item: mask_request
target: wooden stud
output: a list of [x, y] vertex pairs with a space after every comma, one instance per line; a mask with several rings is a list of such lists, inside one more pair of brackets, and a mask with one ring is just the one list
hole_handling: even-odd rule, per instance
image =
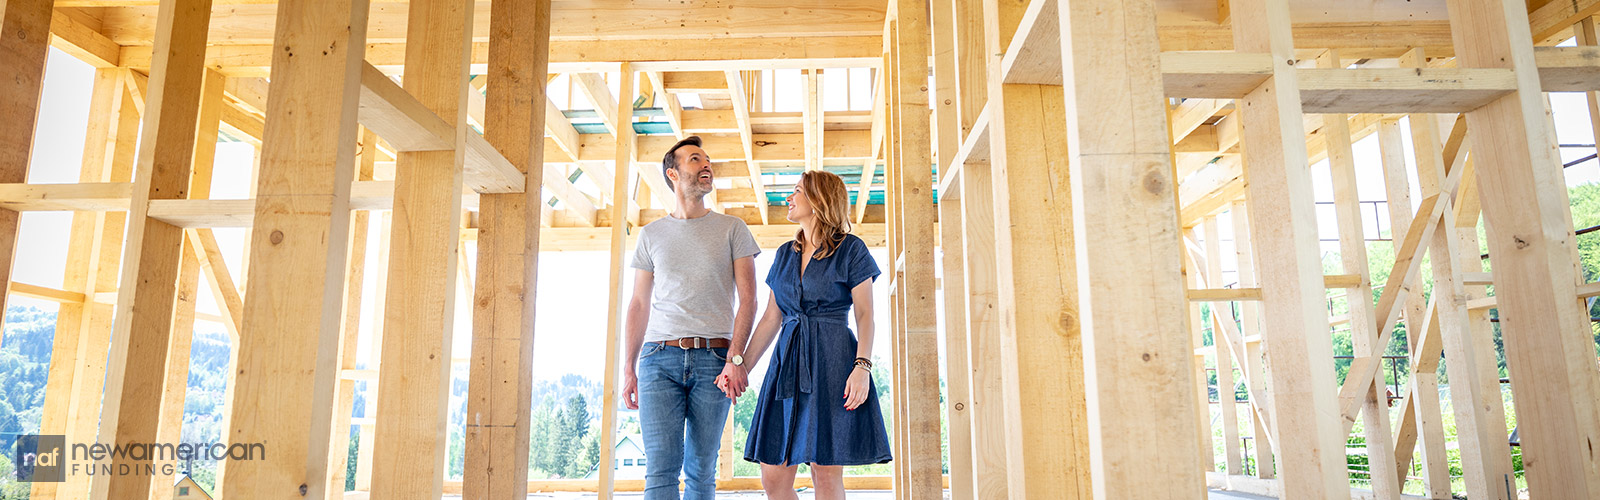
[[[1202, 471], [1209, 472], [1215, 470], [1215, 450], [1211, 420], [1211, 410], [1204, 341], [1204, 326], [1200, 303], [1190, 303], [1184, 329], [1189, 330], [1194, 354], [1190, 360], [1194, 378], [1194, 393], [1197, 415], [1202, 416], [1194, 420], [1200, 448], [1200, 466]], [[1210, 288], [1210, 284], [1205, 278], [1200, 265], [1194, 258], [1185, 259], [1183, 271], [1186, 281], [1193, 288]], [[1184, 237], [1191, 242], [1196, 239], [1193, 228], [1184, 228]], [[1218, 338], [1213, 334], [1214, 341]]]
[[[379, 271], [375, 277], [373, 317], [374, 323], [368, 330], [367, 346], [369, 354], [369, 369], [381, 369], [381, 357], [386, 301], [388, 259], [392, 232], [392, 211], [381, 212], [378, 222], [377, 253], [373, 269]], [[368, 421], [360, 426], [360, 439], [357, 456], [358, 461], [355, 491], [370, 491], [372, 482], [375, 436], [376, 432], [374, 415], [377, 411], [377, 397], [371, 397], [377, 393], [378, 379], [374, 377], [366, 380], [366, 405], [364, 413]]]
[[964, 282], [967, 289], [966, 312], [971, 379], [973, 458], [975, 490], [974, 498], [1008, 498], [1007, 491], [1004, 390], [1001, 377], [1002, 363], [1000, 352], [1000, 320], [996, 308], [997, 286], [995, 272], [995, 261], [992, 172], [989, 163], [970, 163], [963, 166], [961, 206]]
[[[904, 276], [901, 302], [906, 320], [902, 327], [902, 334], [905, 381], [901, 395], [906, 407], [906, 420], [896, 422], [914, 437], [939, 433], [941, 415], [938, 404], [939, 384], [934, 272], [934, 208], [930, 190], [933, 185], [928, 98], [929, 27], [925, 3], [903, 1], [898, 4], [897, 26], [891, 50], [895, 53], [895, 78], [885, 83], [896, 88], [895, 99], [891, 101], [895, 120], [891, 121], [897, 133], [898, 179], [887, 181], [901, 190], [898, 206], [902, 224], [898, 226], [904, 243], [899, 249], [904, 259]], [[908, 482], [904, 491], [916, 499], [937, 495], [941, 489], [941, 445], [925, 439], [912, 439], [899, 442], [899, 461], [905, 462]]]
[[[543, 201], [541, 191], [531, 188], [524, 193], [485, 195], [480, 200], [476, 297], [474, 301], [474, 336], [468, 383], [464, 498], [524, 498], [527, 492], [534, 328], [533, 306], [535, 302], [540, 229], [536, 221]], [[546, 175], [542, 148], [532, 146], [544, 140], [550, 100], [545, 96], [551, 3], [543, 0], [535, 2], [497, 1], [492, 7], [491, 73], [497, 77], [488, 97], [493, 104], [484, 124], [487, 139], [526, 175], [528, 186], [538, 185]]]
[[1276, 277], [1263, 282], [1264, 338], [1271, 352], [1274, 423], [1280, 440], [1299, 444], [1279, 447], [1283, 496], [1298, 498], [1348, 498], [1349, 490], [1335, 406], [1331, 340], [1321, 333], [1327, 331], [1313, 195], [1305, 147], [1298, 84], [1293, 65], [1294, 54], [1288, 5], [1285, 0], [1236, 0], [1232, 5], [1235, 49], [1242, 53], [1269, 54], [1272, 72], [1267, 82], [1246, 94], [1237, 105], [1243, 126], [1242, 151], [1249, 166], [1248, 193], [1253, 205], [1251, 227], [1283, 228], [1254, 234], [1260, 275]]
[[[940, 250], [943, 273], [942, 287], [944, 302], [944, 345], [946, 384], [945, 416], [949, 435], [948, 453], [952, 500], [975, 498], [974, 468], [974, 434], [966, 308], [966, 291], [963, 272], [963, 238], [960, 197], [964, 194], [964, 185], [958, 185], [954, 189], [940, 193]], [[955, 124], [951, 123], [949, 127], [951, 133], [956, 133]]]
[[632, 123], [635, 72], [624, 62], [619, 71], [620, 84], [613, 118], [620, 124], [615, 148], [616, 170], [613, 179], [613, 194], [612, 215], [613, 222], [610, 232], [610, 257], [608, 287], [607, 329], [603, 381], [600, 446], [598, 473], [600, 500], [611, 499], [615, 469], [603, 465], [612, 463], [616, 431], [616, 400], [618, 381], [619, 343], [623, 334], [621, 321], [623, 267], [625, 243], [628, 227], [624, 222], [626, 205], [619, 201], [627, 199], [627, 189], [632, 175], [632, 162], [626, 159], [633, 157], [635, 144]]
[[[1222, 337], [1222, 320], [1217, 310], [1221, 308], [1232, 308], [1231, 302], [1209, 304], [1213, 311], [1211, 317], [1215, 350], [1218, 407], [1222, 426], [1224, 445], [1225, 473], [1231, 475], [1242, 474], [1243, 468], [1235, 392], [1233, 360], [1235, 356], [1228, 341], [1219, 341]], [[1208, 286], [1222, 286], [1220, 225], [1216, 217], [1209, 217], [1205, 222]]]
[[[345, 276], [340, 356], [340, 371], [358, 369], [359, 333], [364, 288], [371, 215], [369, 211], [352, 211], [347, 270]], [[338, 383], [334, 409], [333, 434], [330, 446], [328, 482], [327, 492], [343, 492], [347, 481], [349, 453], [345, 452], [349, 449], [351, 421], [354, 410], [355, 381], [341, 378]], [[376, 145], [377, 135], [363, 127], [359, 163], [356, 174], [357, 180], [368, 181], [374, 177], [374, 166], [378, 153]]]
[[[1370, 282], [1370, 273], [1357, 183], [1355, 162], [1347, 115], [1334, 114], [1324, 117], [1323, 134], [1327, 141], [1328, 161], [1332, 178], [1343, 273], [1356, 275], [1359, 279], [1357, 286], [1345, 293], [1350, 317], [1352, 345], [1356, 356], [1383, 356], [1387, 345], [1376, 344], [1379, 338]], [[1387, 393], [1382, 379], [1374, 379], [1364, 399], [1364, 435], [1368, 460], [1368, 472], [1371, 489], [1379, 498], [1397, 498], [1405, 481], [1396, 475], [1399, 471], [1394, 460]], [[1320, 68], [1340, 68], [1342, 64], [1336, 51], [1327, 51], [1318, 57], [1317, 63]]]
[[[174, 356], [178, 365], [187, 366], [187, 341], [184, 334], [173, 336], [175, 304], [177, 299], [183, 253], [183, 229], [147, 217], [149, 199], [180, 199], [190, 196], [203, 69], [204, 31], [210, 16], [210, 0], [164, 2], [160, 7], [156, 40], [157, 54], [147, 97], [139, 145], [137, 175], [127, 225], [124, 260], [130, 264], [122, 270], [101, 418], [99, 442], [142, 443], [162, 439], [162, 428], [176, 424], [163, 420], [162, 400], [174, 397], [165, 389], [168, 357]], [[160, 474], [143, 475], [104, 475], [93, 478], [91, 494], [94, 498], [148, 496], [155, 485], [164, 484]], [[112, 459], [112, 467], [153, 465], [153, 460], [133, 460], [126, 457]]]
[[[1245, 351], [1241, 363], [1249, 391], [1255, 458], [1255, 476], [1267, 480], [1276, 477], [1276, 469], [1274, 447], [1276, 443], [1275, 430], [1262, 415], [1272, 406], [1266, 399], [1267, 393], [1265, 358], [1262, 352], [1261, 342], [1245, 342]], [[1257, 283], [1252, 246], [1250, 222], [1247, 203], [1235, 202], [1230, 209], [1234, 227], [1233, 235], [1238, 259], [1239, 287], [1255, 287]], [[1242, 304], [1241, 333], [1246, 338], [1258, 337], [1260, 326], [1260, 304], [1246, 302]]]
[[250, 274], [239, 341], [236, 383], [226, 435], [231, 442], [273, 442], [272, 453], [260, 460], [228, 460], [220, 486], [222, 496], [277, 499], [322, 498], [327, 495], [328, 458], [332, 441], [335, 399], [349, 228], [349, 185], [354, 176], [357, 116], [368, 4], [365, 0], [335, 1], [284, 0], [274, 48], [274, 60], [255, 196], [257, 200], [248, 254]]
[[473, 10], [470, 5], [448, 0], [419, 0], [410, 3], [405, 90], [453, 127], [454, 150], [400, 152], [397, 157], [394, 212], [385, 316], [385, 332], [378, 392], [373, 497], [430, 498], [441, 495], [446, 462], [448, 401], [452, 377], [452, 352], [463, 173], [468, 136], [477, 137], [468, 128], [465, 106]]

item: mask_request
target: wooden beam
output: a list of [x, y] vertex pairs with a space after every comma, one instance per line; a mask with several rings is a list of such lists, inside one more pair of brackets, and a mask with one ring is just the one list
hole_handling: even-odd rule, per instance
[[[759, 212], [763, 226], [770, 223], [770, 217], [765, 209], [768, 205], [765, 200], [766, 188], [761, 176], [760, 166], [755, 162], [756, 157], [751, 126], [750, 105], [743, 92], [729, 92], [739, 130], [739, 139], [742, 146], [749, 181], [757, 196]], [[741, 89], [745, 88], [743, 77], [738, 70], [728, 70], [723, 73], [730, 89]]]
[[[735, 9], [671, 9], [629, 12], [626, 22], [617, 22], [617, 11], [634, 6], [626, 1], [614, 0], [557, 9], [552, 12], [552, 40], [563, 42], [617, 40], [646, 40], [705, 39], [710, 31], [727, 38], [872, 36], [878, 33], [885, 8], [881, 2], [860, 1], [818, 6], [797, 11], [792, 3], [775, 0], [762, 0], [741, 4]], [[218, 15], [212, 29], [218, 44], [270, 44], [277, 10], [270, 4], [233, 5]], [[107, 10], [103, 16], [106, 36], [123, 45], [148, 44], [153, 32], [150, 27], [136, 21], [152, 14], [152, 7], [124, 7]], [[368, 39], [374, 43], [416, 42], [415, 32], [409, 29], [404, 3], [375, 2]], [[472, 42], [489, 42], [491, 13], [488, 5], [478, 4], [472, 9], [473, 23], [465, 34]]]
[[[604, 364], [603, 393], [600, 439], [602, 443], [614, 443], [616, 434], [617, 369], [620, 340], [623, 334], [621, 319], [624, 246], [627, 235], [624, 209], [630, 177], [631, 162], [625, 160], [634, 156], [634, 130], [630, 127], [623, 127], [618, 130], [614, 157], [617, 169], [613, 178], [612, 226], [609, 232], [609, 264], [607, 322]], [[619, 73], [619, 94], [613, 107], [616, 123], [631, 123], [635, 74], [626, 62]], [[600, 466], [598, 473], [600, 500], [610, 500], [614, 481], [614, 468]], [[612, 464], [614, 447], [602, 445], [598, 464]]]
[[[533, 308], [541, 225], [534, 221], [544, 197], [532, 188], [525, 193], [484, 195], [479, 213], [478, 264], [473, 313], [474, 334], [469, 377], [463, 498], [525, 498], [527, 491], [534, 327]], [[487, 98], [494, 104], [486, 119], [487, 138], [530, 179], [530, 186], [545, 176], [543, 149], [535, 146], [546, 133], [551, 101], [545, 96], [551, 3], [545, 0], [533, 2], [494, 2], [490, 74], [499, 75]]]
[[[1268, 467], [1263, 464], [1275, 464], [1276, 431], [1267, 415], [1272, 405], [1268, 400], [1265, 360], [1261, 342], [1244, 342], [1244, 351], [1241, 363], [1249, 393], [1255, 457], [1255, 476], [1263, 479], [1276, 477], [1276, 467]], [[1238, 282], [1241, 287], [1257, 286], [1256, 273], [1248, 205], [1243, 202], [1235, 202], [1230, 209], [1234, 227], [1233, 235], [1238, 262]], [[1242, 312], [1240, 333], [1244, 338], [1258, 337], [1260, 325], [1260, 304], [1246, 302], [1240, 306]]]
[[120, 45], [107, 38], [91, 26], [85, 24], [79, 17], [89, 15], [81, 11], [56, 11], [49, 19], [50, 45], [98, 69], [117, 68], [120, 64]]
[[941, 263], [944, 274], [942, 285], [944, 304], [943, 312], [945, 365], [947, 394], [945, 408], [946, 425], [949, 430], [949, 469], [951, 477], [951, 500], [976, 498], [975, 469], [973, 403], [968, 355], [969, 344], [967, 332], [966, 305], [967, 293], [964, 282], [962, 253], [961, 207], [958, 199], [943, 197], [938, 205], [941, 214], [940, 223], [944, 230], [940, 232]]
[[[599, 73], [578, 73], [570, 75], [577, 83], [579, 89], [590, 101], [602, 122], [612, 136], [616, 136], [618, 132], [618, 123], [632, 123], [631, 109], [626, 120], [618, 120], [618, 101], [611, 93], [606, 82]], [[631, 100], [628, 105], [622, 107], [631, 108]]]
[[[1347, 116], [1337, 114], [1324, 117], [1323, 133], [1327, 139], [1328, 160], [1332, 177], [1342, 268], [1345, 273], [1355, 275], [1358, 283], [1345, 294], [1350, 317], [1352, 344], [1357, 356], [1382, 356], [1386, 350], [1386, 345], [1377, 343], [1380, 338], [1375, 325], [1376, 312], [1371, 297], [1370, 273], [1359, 197], [1353, 148]], [[1395, 462], [1390, 424], [1387, 392], [1381, 379], [1374, 379], [1369, 386], [1362, 404], [1366, 414], [1363, 427], [1369, 466], [1368, 475], [1374, 494], [1387, 499], [1400, 495], [1404, 481]], [[1337, 51], [1328, 51], [1317, 57], [1318, 68], [1336, 68], [1342, 66]]]
[[1331, 340], [1320, 332], [1327, 331], [1324, 293], [1317, 278], [1322, 274], [1317, 242], [1315, 209], [1304, 141], [1298, 80], [1292, 62], [1295, 58], [1287, 0], [1237, 0], [1231, 4], [1236, 51], [1270, 56], [1271, 74], [1265, 83], [1246, 94], [1238, 104], [1244, 132], [1241, 149], [1250, 166], [1247, 189], [1253, 205], [1250, 213], [1252, 228], [1283, 228], [1254, 234], [1261, 275], [1276, 277], [1263, 282], [1264, 338], [1271, 347], [1273, 366], [1273, 410], [1279, 440], [1302, 444], [1278, 448], [1284, 496], [1314, 498], [1339, 497], [1349, 490], [1334, 401]]
[[[203, 77], [202, 56], [210, 10], [210, 0], [162, 3], [157, 20], [156, 43], [159, 53], [154, 64], [142, 126], [132, 204], [129, 216], [123, 259], [130, 264], [123, 269], [105, 388], [99, 442], [132, 443], [150, 442], [166, 437], [163, 429], [175, 425], [173, 412], [162, 408], [177, 405], [181, 412], [182, 390], [165, 388], [176, 381], [167, 378], [169, 355], [174, 365], [187, 366], [187, 331], [174, 334], [173, 329], [192, 326], [173, 321], [179, 293], [184, 230], [147, 217], [147, 200], [187, 198], [194, 187], [190, 181], [208, 176], [192, 176]], [[96, 498], [146, 496], [171, 478], [157, 473], [146, 475], [120, 475], [93, 478], [92, 495]], [[135, 460], [125, 457], [112, 459], [113, 467], [141, 467], [154, 465], [153, 459]]]
[[863, 222], [867, 205], [870, 199], [871, 188], [878, 171], [878, 158], [884, 148], [886, 98], [885, 87], [885, 79], [881, 74], [875, 80], [873, 109], [872, 113], [871, 138], [868, 143], [871, 150], [868, 161], [862, 163], [862, 171], [859, 177], [857, 189], [857, 197], [854, 210], [854, 219], [857, 224]]
[[[367, 258], [370, 212], [352, 210], [347, 269], [345, 273], [342, 310], [339, 369], [341, 373], [358, 368], [359, 333]], [[327, 479], [329, 492], [343, 492], [349, 472], [349, 454], [336, 451], [349, 449], [354, 408], [355, 381], [340, 377], [336, 391]], [[374, 166], [378, 153], [376, 133], [363, 127], [359, 162], [356, 174], [358, 180], [372, 180], [374, 173]]]
[[[1591, 352], [1593, 341], [1587, 315], [1578, 301], [1571, 299], [1580, 280], [1572, 264], [1570, 207], [1559, 159], [1555, 157], [1532, 48], [1523, 7], [1507, 1], [1481, 0], [1450, 0], [1449, 4], [1458, 66], [1465, 68], [1509, 68], [1517, 74], [1518, 90], [1466, 115], [1474, 137], [1473, 152], [1479, 170], [1475, 172], [1495, 275], [1507, 364], [1514, 391], [1524, 462], [1541, 465], [1527, 468], [1526, 476], [1532, 496], [1585, 498], [1600, 495], [1600, 459], [1585, 447], [1600, 438], [1600, 374]], [[1586, 18], [1600, 3], [1586, 2]], [[1541, 39], [1539, 26], [1532, 27], [1534, 40]]]
[[[905, 260], [904, 294], [899, 297], [907, 320], [902, 325], [904, 370], [903, 393], [907, 419], [896, 423], [912, 435], [925, 436], [939, 432], [942, 415], [938, 405], [939, 381], [934, 269], [934, 229], [935, 214], [930, 190], [933, 185], [929, 110], [929, 20], [924, 1], [900, 0], [897, 4], [897, 26], [890, 44], [896, 55], [893, 76], [885, 85], [896, 87], [895, 99], [890, 101], [896, 120], [891, 122], [900, 140], [893, 145], [898, 149], [899, 179], [885, 181], [899, 191], [899, 212], [903, 225], [897, 226], [904, 241], [899, 249]], [[901, 442], [899, 461], [904, 463], [908, 481], [900, 490], [917, 499], [941, 495], [941, 447], [939, 443], [921, 439]]]
[[680, 140], [686, 138], [688, 134], [684, 125], [684, 117], [685, 113], [678, 99], [670, 94], [666, 93], [662, 72], [644, 72], [656, 89], [663, 89], [658, 97], [658, 105], [666, 111], [666, 119], [671, 126], [675, 137]]
[[[349, 183], [353, 181], [364, 31], [349, 26], [363, 26], [368, 11], [366, 1], [319, 1], [285, 0], [280, 7], [288, 16], [278, 30], [261, 159], [248, 267], [250, 274], [240, 334], [238, 372], [226, 434], [241, 442], [278, 442], [265, 460], [229, 460], [219, 488], [228, 497], [295, 498], [305, 486], [307, 495], [317, 499], [326, 495], [331, 437], [335, 432], [333, 406], [337, 384], [349, 223]], [[305, 47], [330, 47], [324, 57], [296, 51]], [[284, 399], [281, 390], [294, 387], [300, 397]]]
[[367, 62], [362, 69], [361, 123], [373, 130], [399, 152], [438, 152], [460, 148], [466, 151], [465, 184], [477, 192], [506, 193], [522, 192], [524, 186], [520, 175], [512, 165], [477, 133], [468, 129], [465, 142], [458, 146], [454, 141], [455, 133], [450, 121], [435, 113], [409, 91], [400, 87]]
[[397, 157], [394, 212], [385, 318], [385, 334], [381, 365], [375, 443], [374, 496], [428, 497], [441, 495], [447, 436], [437, 431], [445, 425], [450, 385], [462, 187], [464, 166], [470, 137], [479, 137], [469, 129], [466, 117], [466, 81], [473, 11], [448, 0], [418, 0], [410, 2], [405, 90], [450, 125], [451, 151], [401, 151]]
[[[1220, 308], [1232, 308], [1231, 304], [1212, 304], [1211, 318], [1215, 351], [1216, 387], [1220, 420], [1223, 436], [1224, 462], [1224, 472], [1231, 475], [1243, 473], [1243, 458], [1239, 433], [1233, 359], [1243, 353], [1234, 354], [1231, 343], [1221, 339], [1222, 321], [1218, 313]], [[1206, 218], [1204, 223], [1206, 239], [1206, 259], [1208, 283], [1220, 281], [1222, 260], [1220, 226], [1216, 216]], [[1210, 421], [1208, 411], [1206, 421]]]

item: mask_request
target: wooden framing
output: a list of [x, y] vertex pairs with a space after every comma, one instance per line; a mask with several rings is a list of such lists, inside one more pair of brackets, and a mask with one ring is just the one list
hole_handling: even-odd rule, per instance
[[[635, 72], [625, 63], [619, 70], [619, 90], [613, 118], [618, 124], [627, 125], [618, 127], [615, 155], [617, 169], [613, 178], [613, 203], [611, 212], [614, 223], [610, 229], [609, 248], [607, 325], [605, 343], [600, 443], [614, 443], [616, 432], [616, 410], [620, 344], [623, 335], [622, 312], [622, 284], [625, 255], [624, 251], [628, 228], [624, 221], [625, 200], [633, 166], [627, 159], [633, 157], [635, 144], [632, 123]], [[614, 468], [598, 467], [598, 481], [602, 500], [609, 500], [613, 488]], [[609, 464], [613, 460], [614, 446], [602, 445], [598, 464]]]
[[1548, 145], [1552, 142], [1539, 89], [1526, 10], [1515, 2], [1488, 0], [1450, 0], [1449, 4], [1458, 65], [1464, 68], [1509, 68], [1516, 74], [1517, 90], [1467, 114], [1467, 121], [1475, 137], [1473, 153], [1482, 169], [1476, 173], [1499, 301], [1507, 363], [1514, 391], [1525, 466], [1530, 494], [1541, 497], [1590, 497], [1600, 493], [1600, 459], [1585, 451], [1584, 445], [1600, 437], [1600, 369], [1590, 355], [1593, 342], [1578, 302], [1573, 300], [1579, 280], [1568, 249], [1572, 243], [1570, 211], [1559, 160]]
[[[1382, 356], [1387, 346], [1379, 343], [1374, 305], [1371, 301], [1372, 290], [1356, 174], [1356, 167], [1347, 116], [1337, 115], [1324, 116], [1323, 134], [1327, 142], [1328, 160], [1333, 186], [1342, 270], [1359, 278], [1356, 286], [1346, 292], [1352, 348], [1356, 356]], [[1394, 498], [1400, 495], [1404, 481], [1395, 463], [1386, 389], [1382, 379], [1375, 378], [1365, 391], [1363, 405], [1365, 416], [1363, 422], [1370, 486], [1375, 495], [1384, 498]], [[1328, 51], [1318, 57], [1317, 64], [1321, 68], [1338, 68], [1341, 64], [1337, 51]], [[1391, 207], [1391, 216], [1400, 209]]]
[[[463, 467], [472, 474], [464, 479], [464, 498], [526, 498], [534, 336], [532, 306], [535, 300], [540, 231], [538, 207], [544, 203], [540, 190], [528, 189], [522, 194], [485, 194], [480, 203], [477, 282], [474, 300], [472, 361], [468, 377], [468, 414], [479, 416], [468, 420], [465, 436], [467, 453]], [[544, 136], [550, 100], [544, 95], [551, 8], [549, 1], [525, 2], [498, 1], [493, 6], [490, 73], [496, 76], [489, 98], [494, 104], [485, 121], [486, 138], [525, 175], [527, 185], [538, 185], [546, 176], [542, 148], [531, 147]]]
[[469, 136], [476, 137], [467, 127], [466, 100], [472, 10], [450, 0], [421, 0], [410, 3], [405, 91], [453, 127], [453, 149], [441, 151], [401, 151], [397, 156], [394, 216], [389, 259], [384, 342], [379, 380], [374, 475], [387, 479], [373, 483], [372, 495], [380, 497], [395, 496], [431, 497], [441, 495], [445, 464], [447, 404], [450, 389], [462, 183]]
[[[248, 278], [238, 352], [240, 356], [227, 434], [240, 442], [280, 442], [267, 460], [230, 460], [220, 485], [223, 495], [268, 498], [322, 497], [326, 494], [329, 445], [332, 441], [335, 397], [350, 219], [348, 215], [349, 191], [343, 188], [353, 180], [361, 65], [366, 31], [348, 26], [364, 26], [368, 5], [364, 0], [319, 2], [292, 0], [279, 6], [286, 15], [274, 41], [273, 91], [268, 94], [254, 220], [248, 270], [259, 277]], [[311, 46], [333, 46], [323, 57], [293, 57], [302, 41]], [[310, 397], [282, 398], [279, 386], [310, 392]], [[329, 131], [312, 136], [304, 130]]]
[[[1200, 485], [1295, 498], [1397, 497], [1416, 461], [1430, 498], [1451, 496], [1450, 447], [1457, 447], [1468, 497], [1516, 498], [1489, 308], [1499, 310], [1531, 497], [1590, 498], [1600, 491], [1600, 463], [1582, 444], [1600, 437], [1600, 378], [1580, 299], [1600, 294], [1571, 264], [1575, 236], [1541, 92], [1586, 91], [1595, 115], [1600, 73], [1592, 21], [1600, 1], [1475, 0], [1309, 8], [1283, 0], [1200, 2], [1014, 0], [854, 1], [803, 9], [775, 0], [653, 9], [618, 0], [584, 3], [215, 0], [12, 0], [0, 7], [6, 109], [27, 117], [1, 124], [0, 223], [4, 291], [61, 305], [39, 432], [118, 442], [176, 439], [193, 322], [220, 321], [235, 340], [223, 426], [229, 441], [273, 443], [270, 460], [226, 461], [216, 474], [226, 497], [327, 498], [341, 491], [349, 424], [361, 425], [356, 486], [388, 497], [450, 493], [485, 499], [553, 489], [611, 492], [643, 487], [631, 480], [526, 480], [534, 272], [539, 251], [610, 251], [611, 314], [615, 315], [630, 232], [670, 211], [674, 202], [656, 170], [631, 171], [689, 133], [701, 135], [729, 185], [715, 193], [714, 209], [743, 218], [764, 248], [789, 240], [794, 230], [766, 202], [796, 170], [851, 166], [855, 233], [890, 250], [888, 347], [893, 361], [894, 475], [847, 480], [848, 488], [894, 488], [897, 497], [1007, 498], [1108, 495], [1198, 496]], [[27, 184], [46, 43], [97, 68], [79, 184]], [[1397, 260], [1376, 305], [1366, 302], [1371, 286], [1352, 143], [1375, 133], [1381, 148]], [[10, 282], [20, 212], [75, 210], [62, 285]], [[261, 173], [247, 199], [206, 199], [216, 131], [260, 148]], [[466, 478], [443, 479], [445, 391], [453, 361], [470, 361]], [[34, 499], [171, 495], [160, 477], [80, 477], [32, 486]], [[1322, 275], [1308, 164], [1329, 161], [1344, 274]], [[822, 113], [820, 70], [873, 68], [874, 109]], [[1401, 320], [1407, 324], [1410, 377], [1389, 430], [1381, 357]], [[759, 70], [801, 70], [804, 111], [762, 112]], [[1337, 439], [1363, 417], [1373, 491], [1349, 489]], [[248, 228], [246, 294], [235, 286], [211, 227]], [[1211, 462], [1206, 356], [1215, 356], [1224, 430], [1220, 473]], [[463, 290], [474, 302], [473, 353], [450, 355], [452, 304]], [[551, 73], [572, 75], [598, 111], [565, 110], [541, 92]], [[1355, 358], [1338, 393], [1334, 391], [1326, 328], [1351, 328]], [[603, 441], [615, 440], [615, 316], [607, 337]], [[1231, 210], [1239, 283], [1223, 284], [1219, 214]], [[1446, 358], [1457, 442], [1447, 442], [1435, 371]], [[372, 211], [400, 223], [376, 235], [381, 250], [369, 270], [364, 242]], [[718, 475], [724, 492], [760, 486], [732, 474], [731, 421]], [[356, 369], [357, 325], [377, 324], [367, 349], [381, 365]], [[938, 476], [940, 419], [951, 430], [949, 477]], [[1200, 346], [1200, 302], [1211, 302], [1214, 345]], [[223, 313], [194, 312], [202, 275]], [[1481, 211], [1496, 274], [1485, 273], [1476, 230]], [[1410, 196], [1404, 141], [1417, 153], [1419, 196]], [[1326, 317], [1327, 287], [1350, 302], [1350, 314]], [[365, 419], [350, 418], [358, 380], [370, 391]], [[362, 318], [361, 294], [377, 293], [377, 317]], [[477, 279], [466, 268], [466, 240], [477, 241]], [[933, 304], [942, 289], [945, 311], [941, 348]], [[869, 208], [882, 160], [884, 205]], [[1249, 406], [1229, 404], [1235, 383], [1245, 384]], [[362, 290], [361, 273], [380, 272], [376, 291]], [[623, 78], [623, 93], [613, 96], [602, 74]], [[1576, 32], [1580, 47], [1549, 47]], [[935, 407], [943, 369], [946, 408]]]
[[[183, 229], [149, 218], [147, 200], [185, 198], [191, 193], [202, 80], [201, 52], [206, 41], [200, 32], [209, 22], [210, 0], [162, 3], [159, 16], [156, 46], [164, 49], [157, 56], [144, 108], [131, 210], [128, 215], [122, 276], [112, 339], [98, 442], [132, 443], [149, 442], [166, 437], [163, 429], [173, 426], [174, 411], [163, 411], [163, 406], [178, 405], [177, 415], [181, 419], [181, 389], [166, 390], [170, 370], [187, 371], [188, 331], [174, 335], [173, 329], [193, 326], [174, 319], [185, 247]], [[93, 478], [91, 493], [94, 498], [147, 496], [168, 477], [158, 473], [147, 475], [104, 475]], [[153, 460], [133, 460], [125, 456], [112, 459], [113, 467], [151, 465]], [[170, 356], [175, 366], [168, 366]]]
[[1343, 453], [1334, 412], [1332, 348], [1329, 338], [1315, 334], [1327, 331], [1321, 302], [1323, 294], [1315, 279], [1321, 274], [1311, 185], [1304, 148], [1298, 81], [1291, 64], [1294, 52], [1286, 0], [1255, 0], [1231, 3], [1236, 51], [1270, 55], [1271, 70], [1267, 80], [1237, 103], [1245, 132], [1241, 149], [1249, 165], [1248, 190], [1252, 205], [1250, 226], [1284, 228], [1278, 231], [1253, 233], [1260, 274], [1277, 278], [1263, 282], [1263, 335], [1273, 359], [1272, 400], [1278, 439], [1301, 444], [1277, 448], [1284, 495], [1297, 498], [1338, 498], [1348, 494]]
[[[42, 93], [49, 31], [52, 20], [51, 2], [47, 0], [8, 0], [0, 9], [0, 65], [7, 68], [8, 77], [0, 87], [0, 105], [16, 118], [0, 126], [0, 182], [21, 183], [27, 180], [36, 121]], [[15, 251], [20, 214], [10, 209], [0, 209], [0, 285], [9, 285]], [[0, 295], [0, 310], [7, 303]]]

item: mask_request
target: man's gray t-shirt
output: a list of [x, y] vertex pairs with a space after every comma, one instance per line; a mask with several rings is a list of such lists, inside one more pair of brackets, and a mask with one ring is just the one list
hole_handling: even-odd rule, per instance
[[631, 267], [653, 273], [653, 290], [645, 341], [654, 342], [686, 337], [731, 338], [734, 316], [735, 285], [733, 263], [736, 259], [757, 255], [760, 249], [744, 222], [736, 217], [711, 212], [701, 217], [690, 219], [664, 217], [645, 226], [639, 237]]

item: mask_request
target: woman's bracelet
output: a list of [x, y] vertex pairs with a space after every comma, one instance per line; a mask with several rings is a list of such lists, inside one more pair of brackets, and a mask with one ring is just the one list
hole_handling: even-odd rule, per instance
[[860, 367], [867, 369], [870, 373], [872, 366], [871, 360], [863, 357], [857, 357], [854, 361], [854, 365]]

